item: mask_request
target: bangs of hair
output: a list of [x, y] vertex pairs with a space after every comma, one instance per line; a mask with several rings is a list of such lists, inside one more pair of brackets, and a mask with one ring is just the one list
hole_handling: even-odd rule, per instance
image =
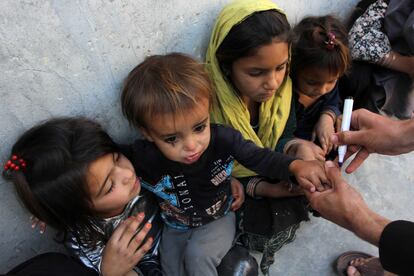
[[177, 53], [173, 53], [163, 56], [152, 56], [148, 58], [131, 72], [128, 77], [121, 95], [122, 109], [129, 122], [136, 127], [147, 127], [153, 117], [161, 115], [170, 115], [174, 116], [192, 108], [197, 105], [200, 100], [207, 99], [211, 103], [213, 97], [212, 92], [212, 85], [203, 65], [199, 63], [194, 59], [186, 55]]
[[[294, 29], [295, 37], [292, 49], [292, 70], [294, 73], [305, 67], [315, 67], [327, 69], [332, 75], [342, 76], [349, 69], [351, 61], [350, 52], [348, 46], [347, 34], [345, 28], [339, 20], [332, 16], [324, 16], [322, 17], [308, 17], [302, 20]], [[333, 39], [334, 47], [330, 49], [327, 45], [330, 33], [336, 37]]]
[[253, 55], [255, 54], [260, 46], [268, 45], [274, 41], [281, 42], [291, 43], [293, 35], [289, 24], [285, 15], [275, 10], [268, 10], [254, 13], [232, 28], [222, 42], [219, 47], [216, 53], [216, 56], [223, 72], [229, 71], [234, 61], [241, 58]]

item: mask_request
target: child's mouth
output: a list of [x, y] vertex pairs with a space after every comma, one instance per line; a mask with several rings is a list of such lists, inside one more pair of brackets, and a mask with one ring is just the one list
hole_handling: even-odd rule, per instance
[[189, 156], [185, 157], [186, 164], [187, 163], [193, 163], [197, 161], [201, 155], [200, 153], [197, 153], [193, 154]]

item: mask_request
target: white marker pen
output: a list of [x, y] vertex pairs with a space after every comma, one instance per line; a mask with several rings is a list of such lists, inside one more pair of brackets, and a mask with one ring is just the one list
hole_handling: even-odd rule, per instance
[[[341, 131], [349, 131], [350, 129], [351, 118], [353, 105], [353, 97], [349, 97], [345, 99], [345, 101], [343, 111], [341, 126]], [[340, 167], [342, 166], [344, 161], [345, 155], [347, 151], [347, 145], [342, 145], [338, 147], [338, 157], [339, 155], [338, 163]]]

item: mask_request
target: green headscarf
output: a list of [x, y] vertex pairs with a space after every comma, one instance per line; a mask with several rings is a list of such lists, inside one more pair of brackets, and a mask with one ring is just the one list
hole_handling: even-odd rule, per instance
[[[289, 116], [292, 97], [292, 82], [287, 73], [283, 82], [273, 97], [260, 105], [259, 114], [259, 129], [257, 135], [250, 125], [250, 115], [246, 105], [245, 105], [232, 86], [223, 75], [216, 57], [216, 51], [233, 26], [238, 24], [251, 15], [256, 12], [270, 10], [275, 10], [283, 14], [285, 13], [274, 3], [269, 0], [237, 0], [225, 6], [218, 17], [210, 39], [209, 45], [206, 56], [206, 68], [215, 86], [217, 99], [213, 104], [211, 116], [212, 122], [231, 126], [241, 132], [244, 138], [252, 141], [259, 146], [274, 149], [279, 139], [282, 134]], [[237, 163], [232, 174], [237, 177], [244, 177], [256, 175], [257, 174], [245, 168]]]

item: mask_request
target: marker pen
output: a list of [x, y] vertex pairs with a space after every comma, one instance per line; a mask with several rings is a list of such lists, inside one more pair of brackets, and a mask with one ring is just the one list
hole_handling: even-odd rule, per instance
[[[341, 127], [341, 131], [349, 131], [350, 129], [351, 118], [353, 105], [353, 98], [348, 96], [345, 100], [344, 105], [342, 118]], [[338, 163], [340, 167], [342, 167], [347, 149], [347, 145], [342, 145], [338, 147], [338, 157], [339, 155]]]

